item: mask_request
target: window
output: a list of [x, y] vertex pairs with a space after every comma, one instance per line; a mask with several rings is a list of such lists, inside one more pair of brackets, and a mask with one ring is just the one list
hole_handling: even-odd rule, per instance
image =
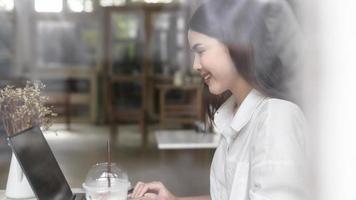
[[11, 18], [6, 14], [8, 13], [0, 13], [0, 22], [1, 26], [0, 31], [0, 77], [5, 77], [11, 73], [12, 63], [12, 59], [14, 56], [14, 33], [13, 22]]
[[[102, 0], [100, 1], [100, 5], [104, 7], [109, 6], [117, 6], [124, 5], [130, 3], [168, 3], [179, 2], [179, 0]], [[183, 0], [180, 0], [181, 1]]]
[[186, 64], [185, 61], [186, 60], [185, 55], [186, 50], [185, 47], [185, 33], [184, 14], [177, 11], [172, 12], [163, 12], [157, 13], [153, 15], [153, 21], [154, 31], [152, 35], [153, 41], [152, 49], [154, 66], [153, 64], [154, 73], [160, 73], [166, 75], [173, 73], [176, 69], [184, 68]]
[[111, 6], [118, 6], [123, 5], [127, 3], [127, 0], [101, 0], [100, 3], [100, 5], [104, 7]]
[[38, 54], [37, 61], [40, 66], [54, 67], [58, 66], [63, 67], [71, 67], [75, 66], [84, 67], [91, 67], [96, 65], [96, 58], [97, 34], [96, 23], [90, 20], [82, 22], [64, 21], [59, 22], [57, 21], [40, 21], [37, 26], [38, 40], [37, 47], [38, 45]]
[[14, 9], [14, 0], [0, 0], [0, 10], [11, 11]]
[[70, 11], [75, 12], [92, 12], [93, 10], [93, 1], [91, 0], [67, 0], [68, 7]]
[[35, 0], [35, 11], [38, 12], [61, 12], [63, 8], [63, 0]]
[[131, 2], [138, 2], [153, 3], [171, 3], [175, 1], [173, 0], [131, 0]]
[[141, 30], [143, 26], [142, 23], [143, 16], [139, 13], [121, 13], [119, 14], [113, 14], [111, 19], [112, 39], [112, 48], [113, 70], [114, 73], [129, 74], [137, 74], [141, 73], [141, 59], [143, 54], [142, 49], [142, 40], [141, 36], [142, 36]]

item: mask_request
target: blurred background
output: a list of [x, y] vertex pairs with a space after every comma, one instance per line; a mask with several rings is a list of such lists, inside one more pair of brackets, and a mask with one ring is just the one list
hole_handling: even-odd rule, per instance
[[[106, 161], [106, 142], [110, 138], [112, 142], [113, 161], [127, 171], [131, 182], [160, 180], [176, 195], [188, 195], [207, 194], [209, 190], [209, 173], [212, 156], [219, 138], [203, 127], [201, 80], [191, 69], [192, 60], [186, 39], [187, 21], [202, 0], [0, 0], [0, 87], [9, 84], [18, 85], [27, 80], [40, 80], [47, 86], [44, 92], [49, 98], [47, 104], [53, 106], [58, 115], [52, 128], [45, 135], [71, 187], [81, 187], [91, 165]], [[331, 0], [300, 1], [300, 7], [294, 7], [303, 29], [305, 44], [301, 51], [305, 54], [304, 65], [298, 70], [303, 76], [301, 85], [304, 111], [310, 123], [310, 145], [312, 154], [310, 162], [313, 171], [311, 178], [316, 200], [356, 200], [354, 189], [356, 177], [355, 113], [356, 109], [355, 80], [356, 24], [355, 2], [351, 0], [339, 2]], [[11, 151], [2, 133], [0, 143], [0, 190], [5, 188], [11, 156]], [[292, 5], [296, 5], [297, 1], [287, 0]]]
[[[113, 160], [127, 171], [131, 182], [160, 180], [179, 195], [205, 194], [209, 192], [209, 170], [213, 150], [217, 143], [216, 137], [211, 135], [206, 138], [194, 130], [202, 129], [201, 80], [191, 69], [191, 57], [186, 37], [188, 19], [201, 1], [169, 0], [0, 0], [0, 84], [1, 88], [8, 84], [21, 85], [27, 80], [41, 80], [46, 86], [43, 93], [49, 97], [48, 105], [53, 107], [58, 116], [54, 119], [55, 123], [46, 137], [71, 187], [81, 187], [92, 164], [106, 161], [106, 143], [108, 138], [112, 138]], [[0, 188], [5, 189], [11, 155], [11, 151], [2, 135], [0, 142]], [[198, 138], [201, 144], [184, 144], [192, 138]], [[162, 132], [163, 147], [159, 147], [158, 133]], [[171, 147], [168, 143], [176, 143], [180, 141], [181, 145]]]

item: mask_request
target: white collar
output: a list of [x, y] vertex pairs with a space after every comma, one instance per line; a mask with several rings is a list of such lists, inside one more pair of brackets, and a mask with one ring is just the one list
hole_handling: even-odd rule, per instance
[[[243, 101], [235, 114], [233, 113], [236, 103], [234, 95], [227, 99], [217, 111], [214, 117], [215, 126], [217, 131], [226, 137], [231, 137], [236, 136], [239, 131], [250, 121], [254, 112], [257, 107], [262, 101], [267, 97], [255, 89], [252, 89]], [[226, 128], [230, 127], [235, 131], [227, 131]]]

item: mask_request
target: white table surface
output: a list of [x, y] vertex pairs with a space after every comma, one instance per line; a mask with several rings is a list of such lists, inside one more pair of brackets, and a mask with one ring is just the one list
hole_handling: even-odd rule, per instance
[[[0, 200], [9, 200], [11, 199], [6, 198], [5, 194], [5, 190], [0, 190]], [[84, 193], [84, 190], [81, 188], [73, 188], [72, 191], [74, 193]], [[35, 199], [25, 199], [28, 200], [37, 200]], [[18, 199], [17, 199], [15, 200], [20, 200]], [[13, 200], [12, 198], [11, 200]]]
[[174, 149], [213, 149], [217, 147], [220, 139], [220, 135], [213, 133], [198, 133], [193, 130], [160, 130], [155, 132], [156, 141], [159, 149], [163, 150]]

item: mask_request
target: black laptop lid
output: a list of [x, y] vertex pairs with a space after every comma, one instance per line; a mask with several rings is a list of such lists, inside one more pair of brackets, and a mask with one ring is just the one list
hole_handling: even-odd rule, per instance
[[28, 179], [35, 194], [39, 200], [69, 200], [74, 198], [73, 194], [52, 152], [39, 127], [35, 127], [8, 138], [8, 139], [15, 154], [19, 162], [22, 166], [22, 168]]

